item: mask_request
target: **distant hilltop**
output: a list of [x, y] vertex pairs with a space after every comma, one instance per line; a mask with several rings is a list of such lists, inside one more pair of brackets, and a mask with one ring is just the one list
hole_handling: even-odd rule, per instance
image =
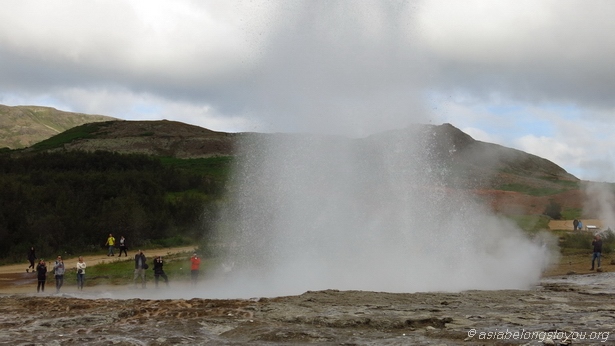
[[0, 105], [0, 148], [18, 149], [27, 147], [77, 126], [87, 123], [114, 120], [118, 120], [112, 117], [100, 115], [93, 115], [61, 111], [51, 107], [31, 106], [12, 106]]

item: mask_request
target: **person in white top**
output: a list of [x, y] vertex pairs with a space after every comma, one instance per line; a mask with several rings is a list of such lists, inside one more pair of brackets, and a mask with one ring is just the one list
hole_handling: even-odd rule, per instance
[[78, 290], [83, 290], [84, 283], [85, 279], [85, 274], [86, 264], [81, 256], [79, 256], [78, 261], [76, 266], [77, 270], [77, 284]]

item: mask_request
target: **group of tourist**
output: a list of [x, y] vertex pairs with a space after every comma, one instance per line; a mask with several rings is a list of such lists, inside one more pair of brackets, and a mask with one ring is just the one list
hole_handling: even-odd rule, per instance
[[[108, 246], [108, 251], [107, 256], [114, 256], [114, 250], [116, 242], [116, 240], [111, 233], [109, 236], [106, 241], [105, 246]], [[127, 245], [126, 240], [124, 236], [121, 236], [119, 242], [119, 247], [120, 251], [118, 257], [121, 257], [122, 253], [122, 251], [125, 255], [125, 257], [128, 257], [127, 252]]]
[[[26, 270], [27, 273], [32, 267], [32, 273], [36, 271], [38, 281], [37, 288], [37, 292], [44, 292], [47, 278], [47, 266], [44, 260], [41, 258], [35, 268], [34, 264], [37, 259], [34, 246], [28, 252], [28, 260], [31, 264]], [[134, 258], [135, 265], [133, 281], [136, 287], [139, 281], [142, 288], [146, 288], [146, 274], [145, 270], [149, 268], [146, 258], [142, 250], [138, 250]], [[52, 269], [56, 282], [56, 293], [58, 293], [63, 285], [66, 269], [62, 257], [58, 256]], [[162, 256], [155, 256], [153, 263], [153, 268], [156, 288], [158, 288], [159, 280], [161, 277], [167, 286], [169, 285], [168, 277], [163, 269], [164, 263]], [[77, 277], [77, 286], [78, 290], [82, 290], [84, 285], [86, 264], [81, 256], [80, 256], [76, 265]], [[191, 263], [191, 281], [192, 285], [196, 285], [198, 278], [201, 259], [194, 252], [190, 259]], [[114, 256], [114, 249], [116, 241], [112, 234], [110, 234], [105, 244], [108, 248], [107, 256]], [[126, 240], [122, 235], [119, 242], [120, 252], [118, 258], [123, 252], [127, 258], [127, 251]]]
[[[28, 273], [30, 268], [33, 268], [33, 272], [37, 272], [37, 292], [45, 292], [45, 285], [47, 278], [47, 271], [48, 273], [47, 265], [43, 259], [39, 260], [38, 264], [34, 268], [34, 261], [37, 259], [34, 246], [30, 248], [28, 255], [28, 260], [30, 261], [30, 265], [26, 271]], [[55, 278], [56, 288], [56, 293], [60, 293], [59, 292], [64, 283], [64, 277], [66, 270], [64, 262], [61, 256], [57, 256], [56, 260], [52, 269]], [[77, 277], [77, 286], [78, 290], [82, 290], [84, 285], [86, 264], [81, 256], [79, 256], [76, 266]]]
[[[148, 264], [146, 262], [146, 258], [142, 250], [139, 250], [135, 257], [135, 267], [133, 281], [136, 288], [138, 285], [138, 279], [142, 288], [146, 288], [146, 283], [145, 270], [149, 268]], [[162, 256], [154, 256], [153, 266], [155, 283], [156, 288], [158, 288], [160, 278], [162, 278], [167, 286], [169, 285], [168, 277], [163, 269], [164, 263]], [[199, 269], [201, 261], [196, 252], [190, 257], [191, 265], [191, 281], [192, 285], [197, 285]]]

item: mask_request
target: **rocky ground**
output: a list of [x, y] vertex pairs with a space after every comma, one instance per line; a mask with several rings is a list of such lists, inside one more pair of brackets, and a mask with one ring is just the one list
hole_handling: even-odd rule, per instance
[[604, 345], [613, 344], [611, 333], [615, 331], [615, 292], [604, 288], [604, 283], [583, 284], [560, 282], [545, 282], [531, 290], [497, 291], [472, 291], [457, 293], [417, 293], [413, 294], [330, 290], [305, 293], [301, 295], [266, 299], [226, 300], [194, 299], [189, 300], [97, 299], [82, 299], [59, 296], [43, 297], [23, 295], [9, 295], [0, 297], [2, 312], [0, 316], [0, 344], [9, 345], [275, 345], [283, 344], [358, 345], [539, 345], [551, 338], [557, 345], [568, 336], [574, 337], [573, 344]]
[[[553, 339], [553, 344], [563, 344], [565, 337], [571, 337], [573, 345], [615, 345], [615, 302], [615, 276], [609, 269], [612, 265], [603, 265], [604, 273], [589, 272], [585, 261], [575, 264], [583, 273], [556, 275], [574, 264], [562, 262], [555, 268], [537, 285], [527, 290], [520, 290], [412, 293], [398, 293], [326, 290], [285, 297], [242, 299], [115, 299], [66, 291], [62, 294], [16, 293], [15, 289], [7, 289], [6, 279], [0, 291], [0, 345], [282, 345], [540, 345]], [[182, 290], [181, 283], [174, 283], [172, 290]], [[88, 291], [105, 290], [110, 288], [88, 288]], [[135, 288], [115, 287], [115, 291]]]

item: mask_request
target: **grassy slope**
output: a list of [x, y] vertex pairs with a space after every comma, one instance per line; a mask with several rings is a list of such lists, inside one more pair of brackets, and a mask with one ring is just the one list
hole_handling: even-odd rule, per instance
[[59, 134], [69, 129], [87, 123], [112, 120], [115, 118], [106, 116], [67, 112], [61, 111], [50, 107], [28, 106], [18, 106], [12, 107], [0, 105], [0, 148], [6, 147], [14, 149], [25, 148], [57, 134]]

